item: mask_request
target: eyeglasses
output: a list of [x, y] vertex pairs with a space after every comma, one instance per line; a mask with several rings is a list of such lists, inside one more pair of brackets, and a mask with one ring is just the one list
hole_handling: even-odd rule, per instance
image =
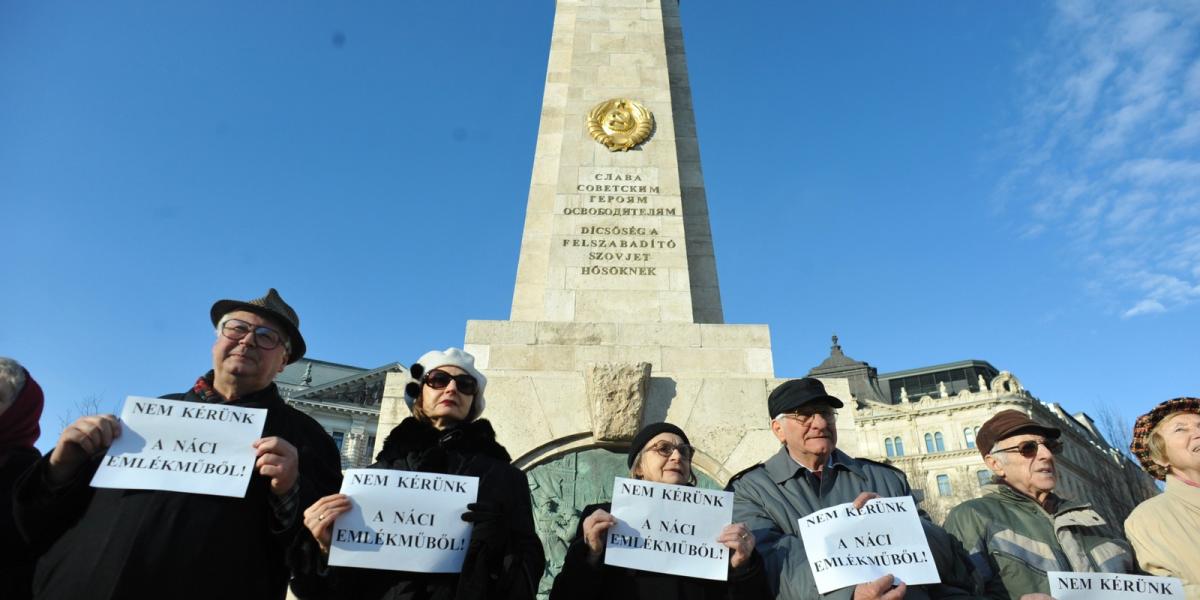
[[456, 383], [458, 391], [464, 394], [473, 395], [476, 393], [478, 385], [476, 378], [468, 374], [452, 375], [444, 371], [434, 369], [427, 373], [423, 379], [423, 383], [436, 390], [444, 389], [449, 385], [452, 380]]
[[281, 344], [287, 345], [288, 343], [283, 335], [275, 330], [264, 326], [256, 326], [239, 319], [231, 318], [222, 322], [220, 330], [223, 336], [231, 340], [239, 341], [253, 333], [257, 346], [263, 349], [269, 350], [277, 347]]
[[819, 414], [827, 421], [832, 421], [836, 420], [837, 414], [836, 410], [829, 408], [814, 410], [800, 410], [793, 412], [787, 412], [779, 414], [775, 419], [788, 419], [793, 420], [801, 424], [806, 424], [810, 422], [812, 417]]
[[695, 448], [687, 444], [675, 444], [668, 441], [660, 441], [660, 442], [647, 449], [656, 453], [664, 458], [670, 458], [674, 452], [678, 450], [682, 458], [689, 461], [693, 456], [695, 452]]
[[1007, 448], [995, 450], [993, 453], [1004, 452], [1019, 452], [1022, 457], [1027, 458], [1033, 458], [1037, 455], [1039, 444], [1045, 446], [1052, 454], [1056, 454], [1062, 449], [1063, 443], [1056, 439], [1047, 439], [1045, 440], [1028, 440], [1017, 445]]

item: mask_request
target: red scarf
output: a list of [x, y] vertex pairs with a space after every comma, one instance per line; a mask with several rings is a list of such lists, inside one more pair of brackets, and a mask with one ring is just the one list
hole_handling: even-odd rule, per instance
[[228, 401], [213, 388], [212, 381], [213, 372], [211, 371], [198, 379], [192, 389], [202, 403], [223, 403]]
[[15, 448], [32, 448], [40, 435], [39, 420], [43, 410], [44, 398], [42, 389], [25, 369], [26, 382], [12, 405], [0, 415], [0, 462], [6, 462], [8, 454]]

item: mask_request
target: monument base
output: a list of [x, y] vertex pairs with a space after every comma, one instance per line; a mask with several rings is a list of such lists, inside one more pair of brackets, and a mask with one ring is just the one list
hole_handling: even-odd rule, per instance
[[[722, 484], [739, 470], [771, 455], [779, 444], [770, 432], [765, 397], [775, 384], [768, 326], [678, 323], [603, 323], [492, 321], [468, 321], [464, 349], [476, 356], [476, 366], [489, 375], [487, 417], [519, 467], [526, 469], [557, 456], [587, 447], [621, 448], [642, 424], [666, 420], [682, 427], [698, 450], [694, 467]], [[589, 388], [610, 384], [595, 381], [596, 366], [632, 366], [649, 363], [649, 375], [638, 407], [589, 403]], [[404, 374], [389, 374], [378, 430], [387, 432], [410, 413], [403, 402]], [[631, 409], [642, 412], [622, 434], [610, 431], [611, 420], [629, 419]]]
[[[600, 323], [472, 320], [467, 323], [464, 349], [476, 356], [476, 366], [488, 374], [488, 417], [517, 466], [525, 470], [567, 453], [593, 447], [623, 451], [636, 429], [649, 422], [669, 421], [683, 427], [696, 449], [694, 468], [723, 485], [735, 473], [773, 455], [779, 443], [770, 430], [766, 395], [784, 380], [775, 378], [768, 325], [673, 323]], [[626, 405], [599, 406], [589, 399], [589, 386], [595, 388], [596, 366], [632, 366], [649, 363], [649, 376], [637, 408]], [[381, 447], [385, 434], [410, 414], [403, 398], [407, 374], [389, 373], [384, 391], [376, 444]], [[829, 394], [854, 402], [845, 379], [823, 379]], [[623, 436], [611, 433], [611, 422], [634, 417]], [[853, 410], [845, 410], [839, 418], [839, 429], [853, 428]], [[838, 445], [849, 451], [857, 450], [850, 435]]]

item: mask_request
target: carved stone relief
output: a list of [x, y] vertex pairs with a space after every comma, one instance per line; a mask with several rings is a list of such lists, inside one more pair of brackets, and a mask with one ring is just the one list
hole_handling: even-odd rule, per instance
[[650, 362], [634, 363], [605, 363], [588, 365], [585, 375], [587, 397], [592, 419], [593, 435], [597, 441], [618, 442], [629, 442], [641, 426], [651, 368]]

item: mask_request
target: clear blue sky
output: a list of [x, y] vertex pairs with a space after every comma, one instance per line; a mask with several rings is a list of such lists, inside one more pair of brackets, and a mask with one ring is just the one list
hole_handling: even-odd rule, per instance
[[[91, 396], [113, 411], [124, 397], [181, 391], [211, 366], [208, 308], [216, 298], [252, 298], [273, 285], [299, 310], [312, 358], [372, 367], [462, 342], [466, 319], [508, 318], [553, 16], [550, 0], [494, 2], [80, 2], [0, 0], [0, 199], [5, 257], [0, 263], [0, 353], [25, 363], [48, 393], [41, 448], [51, 447], [74, 402]], [[798, 377], [822, 360], [836, 331], [847, 353], [886, 372], [975, 357], [1015, 373], [1036, 396], [1080, 412], [1110, 405], [1130, 419], [1166, 398], [1200, 393], [1200, 3], [720, 2], [694, 0], [681, 5], [726, 321], [770, 324], [777, 375]]]

